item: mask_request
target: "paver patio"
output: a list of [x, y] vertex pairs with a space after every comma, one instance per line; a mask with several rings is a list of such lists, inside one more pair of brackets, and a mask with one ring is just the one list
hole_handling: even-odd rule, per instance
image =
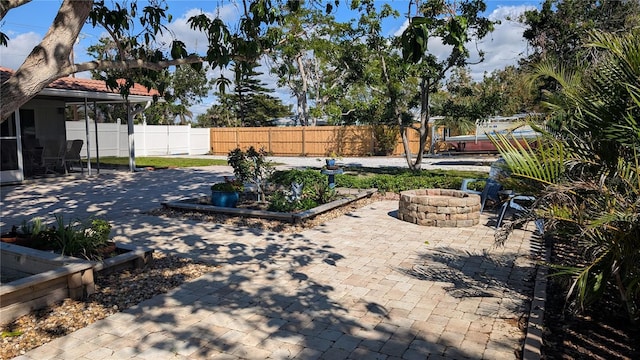
[[[463, 359], [511, 359], [519, 349], [523, 333], [518, 326], [519, 319], [526, 313], [534, 267], [531, 231], [518, 230], [504, 247], [493, 247], [494, 228], [487, 226], [490, 214], [483, 214], [479, 225], [467, 228], [444, 228], [422, 227], [396, 219], [397, 201], [377, 202], [298, 234], [283, 234], [216, 224], [155, 217], [144, 214], [144, 210], [180, 193], [171, 184], [193, 191], [206, 188], [212, 181], [202, 182], [202, 174], [184, 170], [155, 172], [153, 179], [137, 173], [131, 181], [115, 176], [112, 181], [80, 180], [66, 185], [75, 195], [57, 202], [44, 199], [65, 197], [64, 185], [54, 194], [45, 190], [46, 185], [32, 185], [30, 201], [22, 191], [3, 196], [3, 205], [7, 205], [12, 196], [20, 196], [36, 208], [49, 209], [74, 202], [79, 213], [97, 211], [93, 207], [110, 207], [103, 215], [113, 221], [118, 241], [129, 242], [220, 264], [220, 269], [175, 289], [171, 293], [158, 296], [27, 353], [20, 359], [201, 359], [206, 358], [237, 359], [347, 359]], [[137, 201], [118, 199], [119, 193], [135, 194]], [[98, 191], [104, 195], [99, 203], [91, 199]], [[17, 215], [3, 206], [3, 217]]]

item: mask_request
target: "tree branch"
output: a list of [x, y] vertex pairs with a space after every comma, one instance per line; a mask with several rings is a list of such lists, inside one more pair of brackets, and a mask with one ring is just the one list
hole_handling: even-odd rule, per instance
[[61, 69], [60, 74], [65, 76], [80, 72], [94, 70], [112, 70], [110, 69], [121, 70], [138, 68], [142, 68], [156, 71], [160, 71], [169, 67], [174, 66], [197, 63], [207, 61], [203, 58], [198, 56], [191, 56], [186, 58], [154, 62], [150, 62], [139, 59], [135, 59], [124, 61], [96, 60], [72, 65]]
[[3, 0], [1, 1], [0, 2], [0, 20], [2, 20], [8, 12], [10, 10], [21, 6], [32, 1], [33, 0]]

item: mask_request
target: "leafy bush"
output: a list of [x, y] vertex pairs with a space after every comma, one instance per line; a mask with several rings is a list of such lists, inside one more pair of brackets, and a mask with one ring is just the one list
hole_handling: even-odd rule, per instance
[[[521, 181], [523, 188], [535, 189], [536, 200], [522, 220], [544, 218], [546, 234], [550, 240], [566, 242], [572, 246], [570, 252], [580, 256], [566, 264], [555, 264], [556, 275], [567, 276], [572, 280], [566, 292], [570, 307], [577, 310], [596, 309], [613, 294], [617, 294], [619, 308], [631, 321], [640, 322], [640, 152], [640, 42], [640, 29], [626, 33], [593, 33], [593, 43], [588, 46], [599, 50], [598, 62], [575, 73], [558, 69], [555, 63], [542, 63], [537, 66], [535, 75], [546, 80], [550, 78], [561, 86], [557, 92], [548, 95], [547, 131], [540, 130], [543, 135], [534, 146], [515, 146], [514, 136], [498, 135], [493, 139], [512, 172], [514, 178]], [[505, 235], [499, 240], [505, 240], [509, 229], [505, 229]]]
[[459, 189], [464, 178], [477, 177], [486, 177], [486, 174], [482, 174], [473, 172], [459, 172], [437, 171], [422, 170], [417, 172], [406, 169], [403, 169], [394, 171], [390, 174], [371, 174], [364, 176], [357, 174], [348, 174], [336, 175], [336, 184], [338, 187], [357, 188], [377, 188], [379, 192], [383, 193], [390, 192], [397, 193], [407, 190], [423, 188], [438, 188]]
[[262, 148], [258, 151], [252, 146], [245, 151], [237, 148], [229, 152], [227, 160], [229, 165], [233, 167], [235, 177], [242, 182], [250, 182], [256, 186], [257, 196], [258, 201], [262, 201], [264, 197], [264, 190], [266, 186], [266, 182], [274, 171], [273, 164], [265, 157], [269, 154]]
[[398, 138], [400, 133], [397, 126], [375, 125], [373, 127], [373, 133], [375, 141], [374, 146], [374, 154], [379, 155], [388, 155], [392, 154], [395, 148], [398, 143]]
[[294, 183], [303, 184], [301, 199], [291, 200], [285, 190], [276, 191], [270, 198], [270, 203], [269, 210], [287, 212], [297, 210], [307, 210], [317, 206], [320, 204], [324, 204], [334, 200], [336, 196], [335, 190], [329, 189], [326, 175], [321, 174], [319, 170], [308, 169], [304, 170], [293, 169], [285, 171], [277, 171], [270, 177], [270, 181], [274, 184], [286, 189]]
[[287, 212], [302, 211], [310, 209], [318, 206], [318, 203], [314, 200], [310, 198], [305, 197], [295, 200], [291, 200], [286, 192], [282, 191], [277, 191], [272, 194], [269, 199], [269, 204], [268, 211]]
[[270, 177], [269, 181], [275, 184], [287, 187], [294, 183], [300, 183], [305, 184], [305, 186], [313, 184], [327, 181], [327, 176], [322, 174], [321, 174], [319, 170], [309, 169], [302, 170], [296, 169], [281, 171], [275, 171], [271, 177]]
[[108, 221], [97, 218], [91, 218], [84, 221], [70, 221], [66, 223], [62, 215], [55, 215], [55, 224], [47, 226], [40, 218], [35, 218], [29, 221], [24, 221], [20, 227], [22, 234], [30, 237], [31, 242], [25, 245], [36, 249], [53, 251], [67, 256], [80, 257], [92, 260], [98, 260], [102, 258], [101, 249], [107, 246], [110, 238], [111, 226]]
[[267, 210], [271, 211], [282, 212], [292, 212], [297, 209], [297, 203], [293, 201], [290, 201], [286, 193], [280, 190], [273, 193], [269, 196], [269, 205]]
[[334, 188], [330, 188], [327, 182], [325, 181], [323, 182], [317, 183], [310, 187], [306, 193], [303, 193], [304, 198], [310, 199], [318, 204], [324, 204], [332, 201], [337, 198], [337, 194]]

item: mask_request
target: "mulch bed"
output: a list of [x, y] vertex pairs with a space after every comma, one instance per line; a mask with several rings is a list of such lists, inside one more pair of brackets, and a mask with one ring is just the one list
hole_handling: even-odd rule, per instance
[[[614, 294], [605, 294], [599, 303], [581, 314], [575, 314], [566, 306], [565, 298], [569, 284], [566, 279], [553, 278], [548, 283], [544, 317], [545, 329], [543, 336], [544, 345], [542, 350], [544, 359], [640, 359], [640, 324], [633, 324], [625, 316], [625, 310], [621, 309]], [[556, 241], [552, 250], [552, 263], [575, 263], [577, 256], [569, 251], [570, 246]]]
[[1, 327], [2, 335], [0, 342], [0, 360], [10, 359], [23, 354], [32, 349], [91, 324], [110, 315], [131, 307], [156, 295], [164, 293], [188, 281], [217, 270], [218, 266], [199, 262], [155, 251], [152, 263], [145, 268], [129, 270], [104, 276], [100, 275], [96, 276], [96, 292], [83, 300], [66, 299], [49, 307], [34, 311]]

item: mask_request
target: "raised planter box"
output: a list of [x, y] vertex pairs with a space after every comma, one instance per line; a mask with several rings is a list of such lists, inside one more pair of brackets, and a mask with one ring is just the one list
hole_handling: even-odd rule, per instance
[[378, 189], [338, 189], [339, 193], [349, 196], [348, 197], [327, 203], [306, 211], [297, 213], [290, 213], [267, 211], [251, 209], [222, 207], [205, 204], [197, 202], [197, 199], [187, 199], [176, 201], [162, 203], [162, 205], [169, 208], [207, 213], [217, 213], [238, 216], [242, 216], [272, 219], [294, 223], [316, 216], [320, 214], [363, 198], [372, 196]]
[[[106, 274], [128, 268], [143, 267], [152, 260], [152, 250], [148, 249], [130, 247], [119, 244], [117, 250], [121, 254], [100, 262], [94, 262], [6, 243], [0, 243], [0, 263], [3, 275], [3, 281], [9, 280], [9, 282], [0, 284], [0, 323], [5, 324], [33, 311], [53, 304], [66, 298], [81, 299], [95, 292], [94, 274]], [[6, 274], [16, 275], [16, 279], [4, 279]]]
[[117, 244], [116, 251], [120, 254], [118, 255], [99, 262], [94, 262], [93, 271], [101, 275], [109, 274], [127, 269], [135, 269], [144, 267], [152, 262], [153, 258], [153, 250], [149, 248], [138, 247], [126, 244]]

